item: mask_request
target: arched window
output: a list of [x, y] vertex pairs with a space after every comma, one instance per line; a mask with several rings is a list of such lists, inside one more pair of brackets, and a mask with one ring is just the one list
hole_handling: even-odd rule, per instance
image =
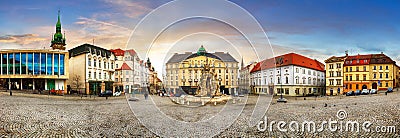
[[94, 59], [94, 64], [93, 64], [95, 68], [97, 64], [96, 60], [97, 61], [98, 60]]
[[288, 80], [289, 82], [287, 75], [286, 77], [286, 84], [288, 84]]

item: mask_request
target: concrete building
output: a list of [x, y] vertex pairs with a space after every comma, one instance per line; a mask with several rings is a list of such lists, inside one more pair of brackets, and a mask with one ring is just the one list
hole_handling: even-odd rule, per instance
[[221, 93], [230, 94], [237, 91], [238, 87], [238, 63], [229, 53], [219, 52], [212, 53], [208, 53], [202, 45], [196, 53], [188, 52], [181, 54], [176, 53], [170, 58], [166, 64], [166, 80], [165, 85], [167, 90], [171, 92], [176, 93], [182, 90], [187, 93], [191, 94], [195, 94], [195, 92], [198, 87], [199, 82], [201, 73], [201, 69], [203, 68], [203, 64], [207, 62], [211, 64], [211, 68], [214, 68], [217, 74], [218, 79], [220, 86]]
[[59, 92], [66, 93], [67, 91], [67, 85], [66, 81], [69, 77], [69, 62], [68, 53], [65, 49], [65, 33], [64, 36], [61, 32], [60, 12], [58, 12], [58, 19], [56, 25], [56, 32], [53, 37], [51, 44], [52, 50], [46, 49], [4, 49], [0, 50], [0, 88], [7, 89], [30, 90], [55, 90]]
[[250, 79], [252, 83], [251, 87], [253, 93], [281, 94], [286, 95], [293, 96], [318, 95], [325, 93], [325, 74], [324, 65], [315, 59], [311, 59], [295, 53], [287, 54], [264, 60], [256, 64], [250, 72]]
[[[74, 89], [78, 83], [79, 85], [79, 89], [83, 89], [87, 94], [97, 94], [104, 91], [109, 90], [114, 91], [115, 86], [113, 86], [114, 80], [115, 80], [114, 75], [115, 67], [114, 69], [115, 62], [115, 58], [114, 54], [110, 51], [106, 49], [96, 46], [89, 44], [85, 44], [78, 46], [69, 50], [69, 54], [70, 60], [69, 58], [70, 79], [69, 84]], [[77, 81], [72, 81], [76, 78], [81, 78]]]

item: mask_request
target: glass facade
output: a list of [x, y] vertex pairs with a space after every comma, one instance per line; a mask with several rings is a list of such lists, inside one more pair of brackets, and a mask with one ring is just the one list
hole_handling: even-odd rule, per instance
[[40, 59], [41, 60], [40, 67], [40, 73], [44, 75], [46, 74], [46, 54], [44, 53], [42, 53]]
[[27, 62], [28, 68], [28, 74], [33, 74], [33, 53], [27, 53], [28, 59], [28, 64]]
[[21, 74], [27, 74], [27, 59], [26, 61], [27, 57], [26, 53], [21, 53]]
[[52, 75], [52, 63], [53, 55], [52, 57], [53, 54], [48, 53], [47, 56], [47, 61], [46, 65], [47, 63], [47, 67], [46, 74], [48, 75]]
[[8, 56], [8, 74], [13, 74], [14, 64], [14, 53], [9, 53]]
[[21, 60], [20, 53], [15, 53], [15, 74], [20, 74], [21, 72]]
[[60, 75], [64, 75], [66, 73], [64, 72], [65, 70], [64, 67], [65, 69], [64, 65], [65, 67], [64, 60], [65, 55], [64, 54], [60, 54], [60, 65], [59, 63], [60, 67]]
[[54, 54], [54, 75], [59, 75], [59, 54]]
[[65, 54], [54, 53], [0, 53], [0, 70], [2, 74], [2, 75], [13, 74], [21, 74], [26, 75], [24, 74], [35, 75], [65, 75]]
[[34, 75], [39, 75], [40, 73], [40, 54], [38, 53], [34, 53]]
[[1, 70], [2, 68], [2, 73], [6, 75], [7, 73], [7, 53], [3, 53], [2, 56], [2, 65]]

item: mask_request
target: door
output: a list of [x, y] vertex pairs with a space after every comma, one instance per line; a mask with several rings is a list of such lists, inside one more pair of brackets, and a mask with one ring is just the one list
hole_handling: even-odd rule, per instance
[[377, 83], [374, 82], [372, 85], [372, 89], [377, 89]]

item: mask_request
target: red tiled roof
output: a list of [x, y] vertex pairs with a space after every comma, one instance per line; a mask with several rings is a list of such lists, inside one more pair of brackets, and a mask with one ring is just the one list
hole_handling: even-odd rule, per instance
[[115, 70], [132, 70], [126, 63], [122, 63], [124, 64], [121, 66], [121, 68]]
[[250, 71], [253, 72], [266, 69], [277, 67], [290, 65], [294, 65], [312, 69], [320, 71], [325, 71], [325, 67], [324, 64], [314, 59], [311, 59], [307, 57], [294, 53], [289, 53], [287, 54], [264, 60], [256, 64], [254, 68]]
[[136, 54], [135, 50], [131, 49], [130, 50], [126, 50], [126, 52], [128, 52], [132, 55], [136, 55]]
[[114, 53], [115, 56], [124, 56], [124, 52], [126, 52], [124, 50], [117, 48], [119, 49], [111, 49], [110, 51]]

